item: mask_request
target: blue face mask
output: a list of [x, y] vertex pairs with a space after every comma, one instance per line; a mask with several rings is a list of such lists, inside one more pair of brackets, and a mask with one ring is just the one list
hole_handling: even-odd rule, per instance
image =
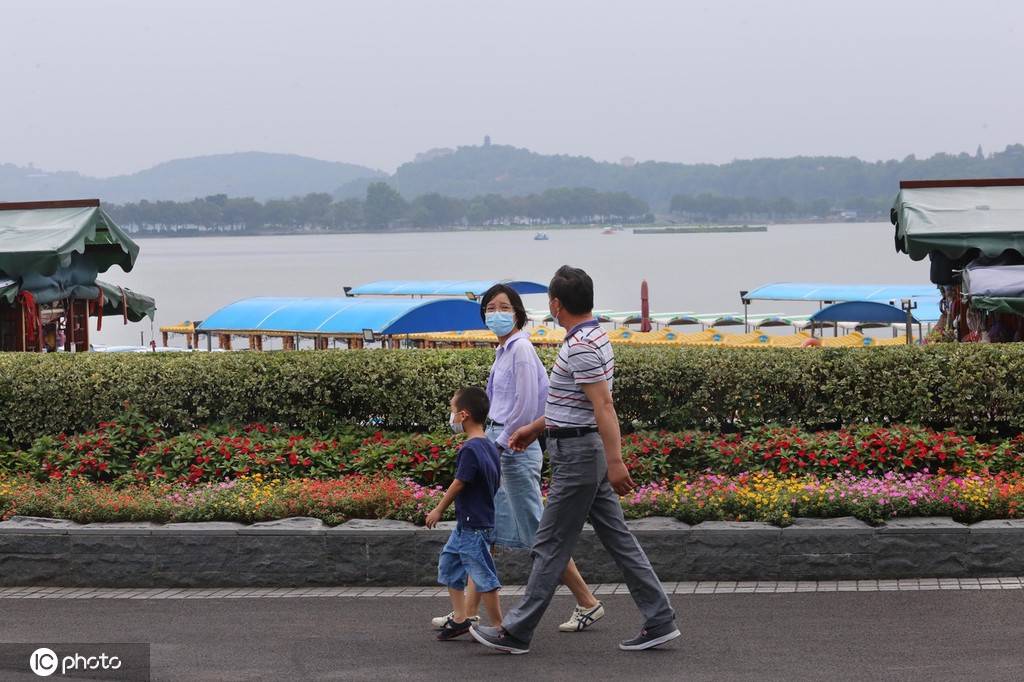
[[493, 312], [486, 314], [485, 322], [487, 327], [498, 337], [502, 337], [507, 335], [512, 332], [515, 327], [515, 322], [513, 314], [508, 312]]

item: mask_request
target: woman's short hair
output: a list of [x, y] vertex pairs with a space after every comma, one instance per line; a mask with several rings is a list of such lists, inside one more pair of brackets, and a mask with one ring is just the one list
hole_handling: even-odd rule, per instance
[[489, 302], [499, 294], [504, 293], [508, 298], [514, 312], [515, 322], [516, 329], [521, 329], [525, 327], [527, 323], [527, 313], [519, 293], [508, 285], [499, 283], [492, 286], [484, 293], [481, 299], [480, 310], [481, 319], [486, 323], [486, 309]]

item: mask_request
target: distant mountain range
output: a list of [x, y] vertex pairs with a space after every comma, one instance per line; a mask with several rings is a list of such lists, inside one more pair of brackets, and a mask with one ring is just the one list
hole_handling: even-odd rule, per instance
[[217, 194], [261, 200], [294, 197], [316, 192], [331, 193], [337, 199], [364, 197], [371, 182], [385, 181], [408, 199], [431, 193], [466, 199], [494, 193], [507, 197], [537, 194], [555, 188], [590, 188], [605, 192], [625, 192], [648, 203], [654, 211], [667, 211], [673, 197], [709, 194], [724, 197], [767, 199], [784, 198], [798, 202], [827, 202], [837, 206], [860, 198], [881, 204], [895, 196], [900, 179], [999, 177], [1024, 177], [1024, 144], [1009, 145], [1003, 151], [985, 155], [979, 147], [975, 154], [937, 154], [929, 158], [868, 162], [852, 157], [805, 157], [741, 160], [719, 165], [624, 160], [618, 163], [600, 162], [587, 157], [537, 154], [528, 149], [488, 144], [428, 150], [390, 175], [365, 167], [292, 155], [255, 152], [215, 155], [170, 161], [133, 174], [97, 179], [70, 172], [47, 172], [0, 163], [0, 201], [87, 197], [96, 196], [107, 202], [122, 203], [144, 199], [184, 201]]
[[89, 177], [73, 172], [50, 172], [0, 163], [0, 201], [23, 201], [68, 198], [97, 197], [107, 202], [120, 203], [145, 199], [179, 201], [219, 194], [235, 197], [252, 197], [260, 200], [284, 198], [316, 192], [332, 193], [339, 187], [359, 178], [382, 178], [386, 175], [380, 171], [358, 165], [320, 160], [296, 155], [255, 152], [243, 152], [172, 160], [133, 174], [102, 178]]

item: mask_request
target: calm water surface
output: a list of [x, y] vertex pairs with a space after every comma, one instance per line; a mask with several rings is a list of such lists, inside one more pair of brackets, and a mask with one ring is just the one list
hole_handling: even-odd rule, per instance
[[[638, 309], [641, 279], [649, 282], [652, 311], [742, 312], [738, 291], [777, 281], [820, 281], [838, 283], [928, 283], [928, 261], [916, 263], [894, 250], [892, 226], [886, 223], [769, 226], [767, 233], [634, 235], [629, 231], [604, 236], [599, 230], [550, 230], [548, 241], [533, 241], [533, 232], [513, 231], [412, 234], [178, 238], [140, 240], [141, 252], [133, 272], [125, 273], [115, 268], [100, 277], [155, 297], [158, 308], [156, 322], [124, 325], [109, 317], [94, 341], [103, 344], [138, 344], [141, 330], [147, 344], [161, 325], [204, 318], [221, 306], [250, 296], [342, 296], [342, 287], [379, 279], [530, 279], [546, 282], [557, 267], [566, 263], [585, 268], [595, 279], [597, 308]], [[809, 304], [763, 302], [752, 305], [751, 314], [813, 312]], [[545, 308], [546, 296], [526, 297], [527, 307]]]

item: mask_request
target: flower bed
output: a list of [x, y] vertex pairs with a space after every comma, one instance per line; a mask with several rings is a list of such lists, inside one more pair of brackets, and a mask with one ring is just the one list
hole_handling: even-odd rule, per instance
[[[1024, 477], [1020, 474], [970, 474], [959, 476], [926, 473], [856, 476], [778, 475], [770, 471], [735, 475], [699, 474], [677, 481], [648, 484], [621, 499], [627, 517], [670, 516], [691, 524], [709, 520], [762, 521], [785, 526], [795, 517], [856, 517], [870, 523], [911, 516], [947, 516], [970, 523], [986, 519], [1024, 517]], [[428, 488], [407, 480], [354, 474], [331, 480], [298, 479], [266, 480], [260, 475], [219, 483], [205, 483], [189, 486], [165, 483], [110, 485], [78, 480], [37, 481], [26, 477], [0, 478], [0, 521], [16, 515], [62, 518], [79, 522], [142, 521], [224, 521], [255, 522], [295, 516], [316, 517], [333, 526], [352, 518], [395, 519], [420, 523], [442, 494], [441, 487]]]
[[918, 516], [947, 516], [963, 522], [1024, 517], [1024, 477], [1020, 474], [969, 474], [961, 476], [925, 473], [901, 474], [890, 472], [881, 476], [855, 476], [847, 473], [834, 476], [801, 475], [781, 476], [770, 471], [735, 475], [701, 474], [678, 481], [647, 484], [622, 499], [628, 517], [671, 516], [691, 524], [709, 520], [762, 521], [785, 526], [795, 517], [829, 518], [851, 516], [876, 524], [892, 518]]
[[[0, 454], [0, 471], [51, 479], [80, 478], [107, 483], [126, 478], [136, 482], [158, 481], [191, 484], [222, 481], [257, 474], [272, 478], [333, 478], [350, 474], [379, 475], [408, 478], [424, 485], [448, 484], [454, 473], [454, 461], [462, 437], [446, 434], [395, 434], [355, 428], [324, 434], [261, 424], [201, 429], [171, 436], [130, 410], [121, 418], [80, 434], [38, 438], [28, 450]], [[965, 473], [969, 471], [1024, 472], [1024, 435], [988, 442], [953, 432], [906, 426], [877, 427], [868, 425], [829, 431], [803, 432], [793, 428], [764, 427], [741, 434], [726, 435], [701, 431], [632, 433], [623, 438], [623, 456], [634, 479], [646, 484], [700, 471], [736, 474], [747, 471], [833, 475], [848, 473], [863, 475], [897, 472]]]
[[233, 521], [249, 523], [298, 516], [316, 517], [332, 526], [352, 518], [395, 519], [422, 523], [427, 512], [435, 506], [442, 494], [442, 490], [392, 478], [351, 475], [331, 480], [281, 479], [266, 480], [259, 474], [229, 481], [188, 486], [166, 483], [111, 485], [77, 479], [40, 482], [26, 477], [0, 478], [0, 521], [17, 515], [67, 519], [81, 523], [129, 521], [177, 522], [200, 521]]
[[988, 442], [953, 432], [898, 425], [887, 427], [864, 425], [831, 431], [803, 432], [794, 428], [764, 427], [742, 434], [717, 434], [705, 432], [657, 433], [637, 433], [624, 437], [623, 456], [635, 479], [647, 482], [670, 478], [679, 473], [708, 470], [721, 473], [736, 473], [762, 470], [780, 473], [813, 473], [831, 475], [850, 473], [866, 475], [889, 472], [915, 472], [919, 471], [961, 473], [976, 471], [1024, 472], [1024, 435]]
[[[232, 520], [251, 522], [299, 515], [337, 524], [349, 518], [397, 519], [420, 522], [454, 474], [455, 459], [462, 437], [449, 434], [392, 434], [355, 428], [329, 433], [298, 432], [263, 424], [212, 427], [170, 436], [130, 408], [119, 418], [80, 434], [38, 438], [28, 450], [0, 453], [0, 503], [0, 516], [34, 515], [96, 521], [133, 520], [173, 521]], [[757, 520], [783, 524], [797, 516], [854, 516], [873, 523], [897, 516], [951, 516], [965, 521], [1019, 517], [1024, 486], [1024, 435], [987, 442], [974, 437], [916, 426], [863, 426], [807, 433], [793, 428], [764, 427], [733, 435], [700, 431], [632, 433], [623, 437], [623, 455], [632, 477], [644, 487], [623, 499], [628, 516], [667, 515], [691, 523], [707, 520]]]

